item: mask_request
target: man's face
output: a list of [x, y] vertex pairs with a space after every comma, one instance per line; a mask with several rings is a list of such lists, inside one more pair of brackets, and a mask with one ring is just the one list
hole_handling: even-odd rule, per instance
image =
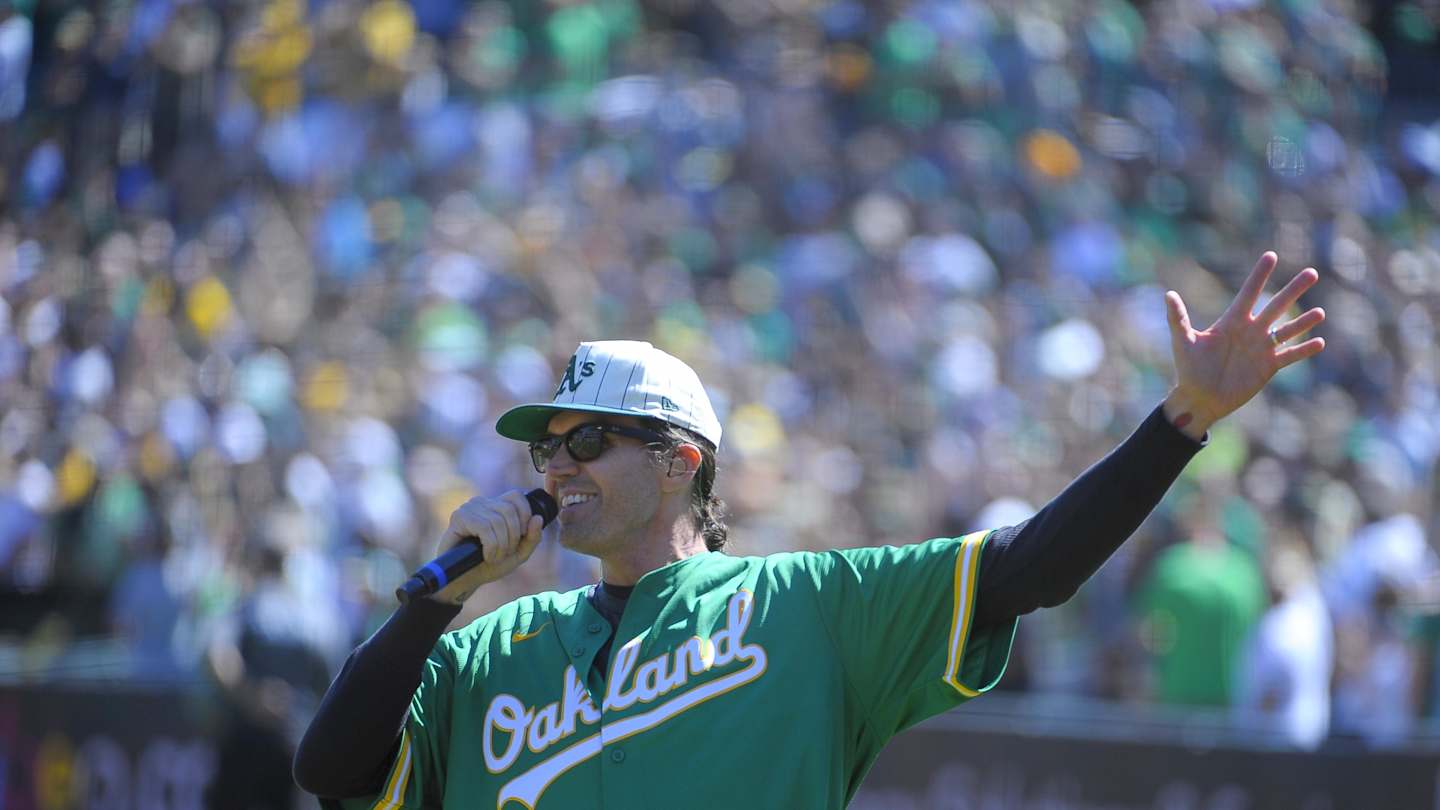
[[[660, 503], [659, 470], [643, 440], [611, 434], [604, 436], [605, 448], [598, 458], [583, 462], [575, 461], [563, 444], [549, 461], [545, 474], [545, 488], [561, 506], [558, 518], [560, 543], [570, 549], [593, 556], [605, 556], [641, 538], [656, 515]], [[558, 436], [581, 424], [608, 424], [642, 428], [639, 419], [586, 413], [562, 412], [552, 418], [548, 426], [549, 433]], [[581, 501], [567, 505], [566, 500], [581, 495]]]

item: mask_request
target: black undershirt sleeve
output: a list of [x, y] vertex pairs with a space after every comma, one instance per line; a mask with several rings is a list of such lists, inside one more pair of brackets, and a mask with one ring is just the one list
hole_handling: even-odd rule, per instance
[[1059, 605], [1069, 599], [1144, 521], [1188, 462], [1205, 445], [1184, 435], [1167, 420], [1158, 406], [1130, 437], [1080, 476], [1029, 520], [994, 531], [982, 550], [975, 619], [977, 627], [1004, 622], [1039, 608]]
[[450, 622], [459, 614], [460, 608], [428, 599], [416, 599], [398, 609], [374, 635], [354, 650], [324, 696], [316, 714], [300, 742], [293, 763], [293, 778], [301, 788], [320, 797], [338, 798], [365, 797], [379, 792], [394, 758], [413, 695], [419, 686], [425, 661]]

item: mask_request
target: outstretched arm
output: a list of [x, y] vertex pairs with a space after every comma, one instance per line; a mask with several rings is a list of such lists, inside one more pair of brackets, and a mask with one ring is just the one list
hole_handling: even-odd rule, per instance
[[1280, 369], [1323, 351], [1323, 337], [1288, 345], [1325, 320], [1324, 311], [1316, 307], [1293, 319], [1284, 319], [1285, 314], [1318, 279], [1317, 271], [1308, 268], [1297, 275], [1257, 313], [1254, 308], [1278, 260], [1273, 252], [1264, 253], [1228, 309], [1207, 330], [1195, 331], [1181, 297], [1171, 290], [1166, 296], [1177, 382], [1163, 403], [1126, 441], [1083, 474], [1028, 521], [994, 531], [983, 550], [976, 610], [976, 625], [1005, 621], [1038, 608], [1062, 604], [1103, 564], [1153, 510], [1188, 461], [1200, 449], [1209, 426], [1248, 402]]

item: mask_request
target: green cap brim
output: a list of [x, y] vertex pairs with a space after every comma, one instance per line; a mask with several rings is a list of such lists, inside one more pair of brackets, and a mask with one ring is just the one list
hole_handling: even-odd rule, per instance
[[645, 418], [647, 414], [608, 407], [591, 405], [538, 403], [518, 406], [509, 410], [500, 417], [496, 425], [496, 431], [501, 436], [527, 443], [549, 435], [548, 424], [557, 413], [568, 412], [585, 412]]

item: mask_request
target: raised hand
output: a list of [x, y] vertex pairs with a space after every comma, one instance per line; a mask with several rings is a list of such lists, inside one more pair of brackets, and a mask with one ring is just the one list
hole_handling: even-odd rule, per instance
[[1172, 290], [1165, 294], [1177, 382], [1164, 406], [1166, 415], [1178, 428], [1197, 439], [1215, 422], [1247, 403], [1280, 369], [1321, 352], [1326, 342], [1318, 336], [1293, 345], [1289, 344], [1324, 321], [1325, 312], [1316, 306], [1293, 319], [1282, 320], [1287, 312], [1318, 279], [1318, 272], [1309, 267], [1294, 276], [1257, 314], [1254, 310], [1279, 257], [1270, 250], [1262, 255], [1230, 306], [1208, 329], [1195, 330], [1180, 295]]

